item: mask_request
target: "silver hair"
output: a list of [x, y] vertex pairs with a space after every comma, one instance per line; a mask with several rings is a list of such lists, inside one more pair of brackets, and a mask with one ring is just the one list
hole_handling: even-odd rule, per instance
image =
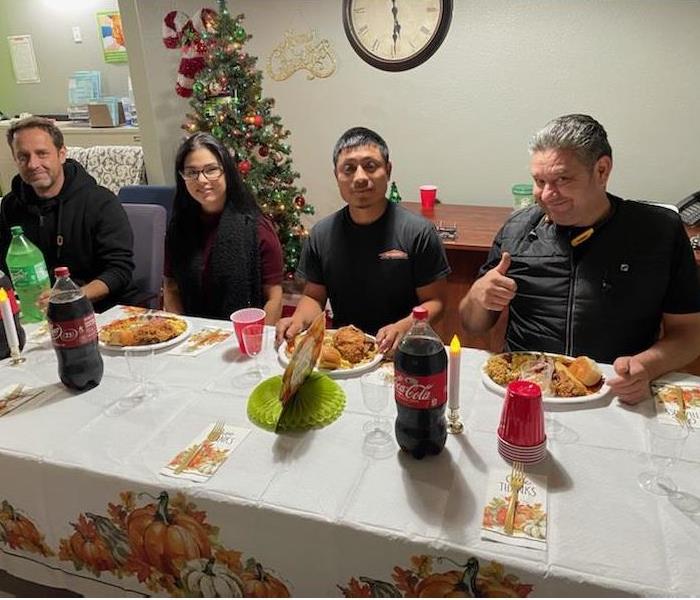
[[559, 117], [552, 120], [533, 136], [529, 143], [529, 154], [552, 149], [570, 150], [575, 153], [579, 161], [591, 168], [595, 165], [596, 161], [603, 156], [608, 156], [612, 158], [612, 150], [608, 141], [607, 134], [602, 125], [590, 116], [581, 114], [572, 114]]
[[388, 163], [389, 159], [389, 152], [387, 144], [381, 136], [375, 132], [367, 128], [361, 127], [355, 127], [346, 131], [339, 139], [336, 143], [333, 152], [333, 164], [335, 169], [337, 166], [338, 157], [343, 150], [359, 147], [372, 145], [377, 147], [385, 162]]

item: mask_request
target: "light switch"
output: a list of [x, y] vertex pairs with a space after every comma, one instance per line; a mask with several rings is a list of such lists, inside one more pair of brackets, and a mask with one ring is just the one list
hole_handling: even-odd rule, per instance
[[79, 26], [73, 26], [72, 29], [73, 39], [75, 43], [81, 43], [82, 39], [80, 30]]

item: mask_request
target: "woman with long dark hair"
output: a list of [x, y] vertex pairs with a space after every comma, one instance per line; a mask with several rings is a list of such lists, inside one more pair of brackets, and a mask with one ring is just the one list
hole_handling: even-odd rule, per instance
[[172, 216], [167, 233], [164, 297], [164, 309], [176, 313], [227, 320], [233, 311], [249, 306], [263, 308], [267, 314], [266, 323], [273, 324], [280, 318], [282, 305], [282, 249], [273, 225], [261, 212], [249, 190], [242, 180], [227, 149], [209, 133], [197, 133], [185, 140], [178, 150], [175, 163], [177, 184]]

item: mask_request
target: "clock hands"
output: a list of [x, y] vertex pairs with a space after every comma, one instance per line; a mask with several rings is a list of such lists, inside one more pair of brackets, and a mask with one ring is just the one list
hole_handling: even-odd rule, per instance
[[400, 37], [401, 26], [399, 22], [397, 17], [398, 13], [398, 9], [396, 5], [396, 0], [392, 0], [392, 7], [391, 11], [393, 15], [394, 23], [392, 36], [393, 42], [393, 53], [396, 57], [396, 47], [397, 41]]

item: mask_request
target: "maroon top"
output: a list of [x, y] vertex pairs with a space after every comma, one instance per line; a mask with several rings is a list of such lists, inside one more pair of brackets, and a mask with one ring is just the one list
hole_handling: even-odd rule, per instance
[[[282, 283], [283, 277], [283, 259], [281, 245], [273, 225], [267, 218], [260, 216], [258, 220], [258, 249], [260, 256], [262, 285], [278, 285]], [[207, 289], [211, 251], [215, 240], [221, 214], [211, 215], [202, 213], [202, 221], [205, 237], [203, 258], [202, 287]], [[164, 275], [170, 278], [174, 277], [170, 260], [170, 254], [166, 246], [164, 265]]]

